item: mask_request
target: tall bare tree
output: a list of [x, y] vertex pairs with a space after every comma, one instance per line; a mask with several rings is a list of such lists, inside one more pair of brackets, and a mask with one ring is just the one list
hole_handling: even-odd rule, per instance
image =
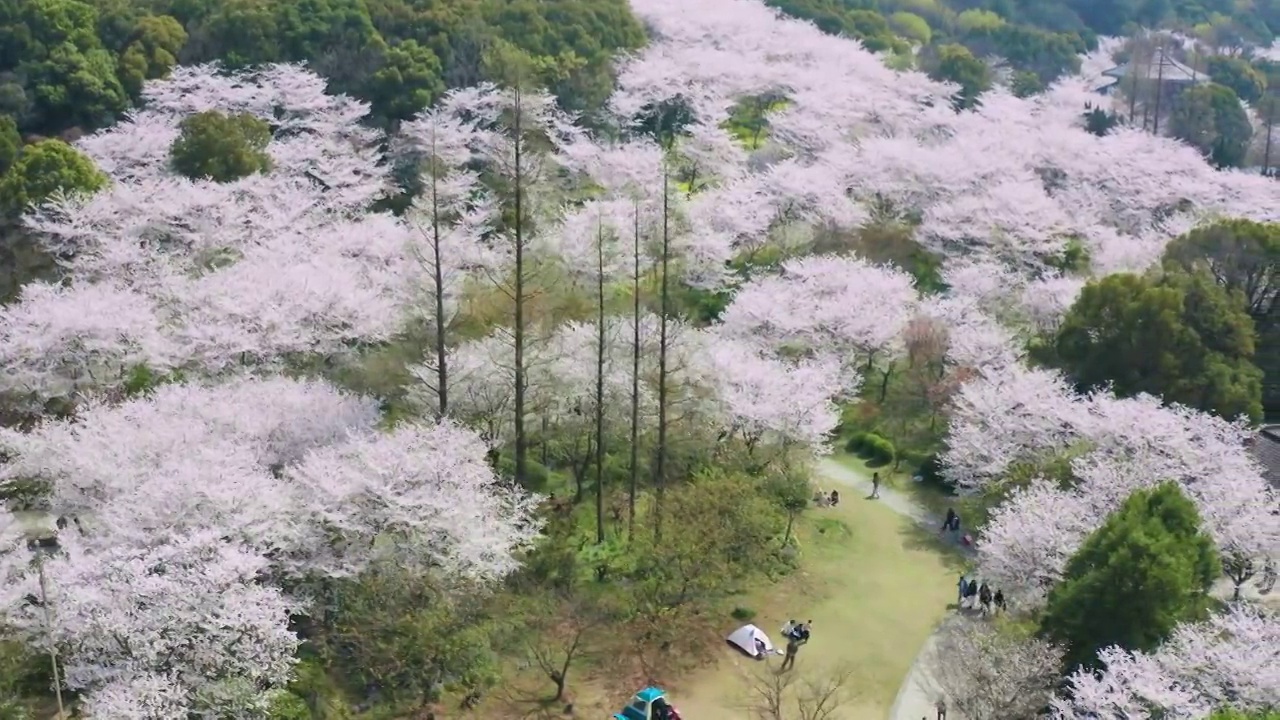
[[604, 429], [604, 386], [606, 355], [605, 273], [604, 254], [604, 233], [603, 220], [598, 218], [596, 241], [597, 325], [595, 407], [595, 434], [596, 540], [597, 544], [603, 544], [605, 540], [604, 485], [605, 440]]
[[669, 277], [671, 242], [670, 211], [670, 170], [664, 165], [662, 183], [663, 190], [660, 265], [660, 300], [658, 357], [657, 438], [654, 469], [655, 503], [654, 533], [656, 541], [661, 539], [662, 521], [662, 506], [665, 492], [668, 448], [667, 444], [668, 424], [668, 370], [670, 299]]
[[642, 243], [640, 213], [640, 204], [638, 200], [633, 204], [633, 335], [632, 360], [632, 388], [631, 399], [629, 476], [628, 499], [628, 538], [632, 539], [634, 535], [637, 490], [639, 474], [638, 458], [639, 436], [640, 369], [641, 349], [641, 261]]

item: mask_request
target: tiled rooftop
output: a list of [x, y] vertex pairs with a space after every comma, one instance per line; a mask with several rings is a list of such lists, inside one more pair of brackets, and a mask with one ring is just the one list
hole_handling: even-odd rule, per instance
[[1262, 428], [1258, 434], [1251, 448], [1256, 458], [1264, 466], [1266, 478], [1276, 487], [1280, 489], [1280, 425], [1270, 425]]

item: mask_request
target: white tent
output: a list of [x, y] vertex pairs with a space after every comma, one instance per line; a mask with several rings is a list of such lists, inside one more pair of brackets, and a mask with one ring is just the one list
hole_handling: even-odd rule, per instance
[[756, 640], [762, 641], [766, 655], [776, 653], [774, 645], [764, 632], [751, 623], [737, 629], [727, 637], [728, 642], [739, 648], [752, 657], [760, 656], [756, 646]]

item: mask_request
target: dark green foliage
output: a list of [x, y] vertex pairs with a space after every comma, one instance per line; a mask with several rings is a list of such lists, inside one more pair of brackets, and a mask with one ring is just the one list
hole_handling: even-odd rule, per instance
[[[542, 492], [546, 490], [550, 479], [550, 473], [547, 467], [538, 462], [529, 459], [526, 474], [526, 489], [535, 492]], [[498, 474], [504, 477], [513, 478], [515, 474], [514, 458], [508, 455], [503, 455], [499, 460], [497, 470]]]
[[1067, 565], [1062, 582], [1052, 590], [1041, 623], [1042, 634], [1067, 646], [1067, 666], [1093, 665], [1098, 650], [1115, 644], [1130, 650], [1151, 651], [1166, 639], [1177, 624], [1203, 618], [1210, 604], [1208, 592], [1221, 567], [1212, 540], [1201, 530], [1198, 512], [1175, 484], [1167, 483], [1154, 489], [1137, 491], [1088, 538]]
[[1236, 94], [1231, 88], [1215, 83], [1209, 83], [1188, 89], [1180, 95], [1170, 120], [1169, 129], [1171, 134], [1200, 149], [1212, 162], [1221, 167], [1240, 167], [1245, 161], [1253, 131], [1249, 119]]
[[441, 588], [392, 566], [382, 566], [332, 589], [332, 604], [322, 628], [311, 641], [325, 663], [340, 663], [360, 686], [379, 685], [386, 701], [407, 703], [436, 702], [445, 690], [486, 688], [497, 680], [497, 661], [493, 651], [496, 626], [479, 597], [453, 596], [443, 591], [448, 584], [441, 580]]
[[1105, 135], [1121, 121], [1115, 113], [1105, 111], [1100, 108], [1092, 108], [1085, 113], [1086, 129], [1089, 132], [1100, 137]]
[[184, 118], [180, 126], [180, 134], [171, 148], [171, 160], [175, 170], [189, 178], [228, 182], [269, 170], [271, 163], [265, 149], [271, 139], [271, 130], [268, 123], [250, 114], [227, 115], [217, 111], [207, 111]]
[[742, 622], [749, 622], [754, 619], [756, 613], [753, 609], [741, 606], [737, 606], [730, 612], [732, 619]]
[[1252, 104], [1256, 104], [1268, 87], [1266, 77], [1243, 58], [1224, 56], [1211, 56], [1207, 62], [1207, 71], [1215, 82], [1233, 90], [1239, 98]]
[[973, 108], [978, 102], [978, 96], [991, 86], [991, 76], [988, 66], [963, 45], [951, 44], [939, 47], [931, 63], [930, 76], [936, 80], [957, 83], [961, 88], [953, 101], [957, 109]]
[[539, 82], [550, 87], [568, 109], [590, 113], [600, 107], [612, 89], [612, 59], [618, 51], [638, 48], [644, 41], [643, 30], [623, 0], [176, 0], [0, 0], [0, 115], [12, 115], [23, 133], [54, 135], [72, 127], [90, 131], [112, 123], [137, 97], [145, 80], [162, 77], [177, 63], [220, 62], [231, 69], [264, 62], [303, 61], [330, 80], [330, 88], [370, 101], [374, 121], [386, 124], [411, 116], [446, 89], [491, 79], [483, 59], [499, 44], [528, 57]]
[[1267, 411], [1280, 406], [1280, 327], [1276, 291], [1280, 281], [1280, 224], [1272, 223], [1266, 224], [1237, 219], [1220, 221], [1200, 227], [1178, 238], [1167, 246], [1163, 262], [1166, 268], [1210, 272], [1214, 279], [1226, 289], [1243, 294], [1249, 315], [1253, 320], [1257, 334], [1255, 362], [1264, 372], [1263, 405]]
[[1223, 288], [1205, 274], [1166, 273], [1152, 278], [1126, 274], [1113, 275], [1087, 285], [1065, 318], [1044, 360], [1065, 370], [1083, 390], [1111, 384], [1118, 395], [1129, 396], [1144, 392], [1228, 418], [1244, 415], [1257, 420], [1261, 415], [1261, 372], [1254, 364], [1254, 328], [1241, 293]]
[[9, 115], [0, 115], [0, 177], [6, 173], [16, 160], [22, 143], [21, 137], [17, 130], [16, 121]]

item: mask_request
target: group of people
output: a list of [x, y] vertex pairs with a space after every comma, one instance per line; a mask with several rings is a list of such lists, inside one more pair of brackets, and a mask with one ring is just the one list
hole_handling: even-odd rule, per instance
[[1002, 590], [997, 589], [993, 590], [985, 581], [981, 581], [977, 578], [971, 578], [962, 574], [958, 583], [958, 604], [959, 608], [981, 609], [984, 615], [990, 614], [996, 609], [1003, 611], [1007, 610], [1006, 600]]
[[790, 620], [782, 627], [782, 634], [787, 639], [787, 643], [782, 664], [779, 670], [784, 670], [794, 667], [795, 660], [799, 647], [810, 640], [812, 620], [808, 620], [804, 623], [798, 623], [794, 620]]
[[815, 494], [813, 498], [813, 503], [819, 507], [833, 507], [838, 506], [840, 499], [839, 494], [837, 490], [832, 490], [829, 494], [820, 489]]

